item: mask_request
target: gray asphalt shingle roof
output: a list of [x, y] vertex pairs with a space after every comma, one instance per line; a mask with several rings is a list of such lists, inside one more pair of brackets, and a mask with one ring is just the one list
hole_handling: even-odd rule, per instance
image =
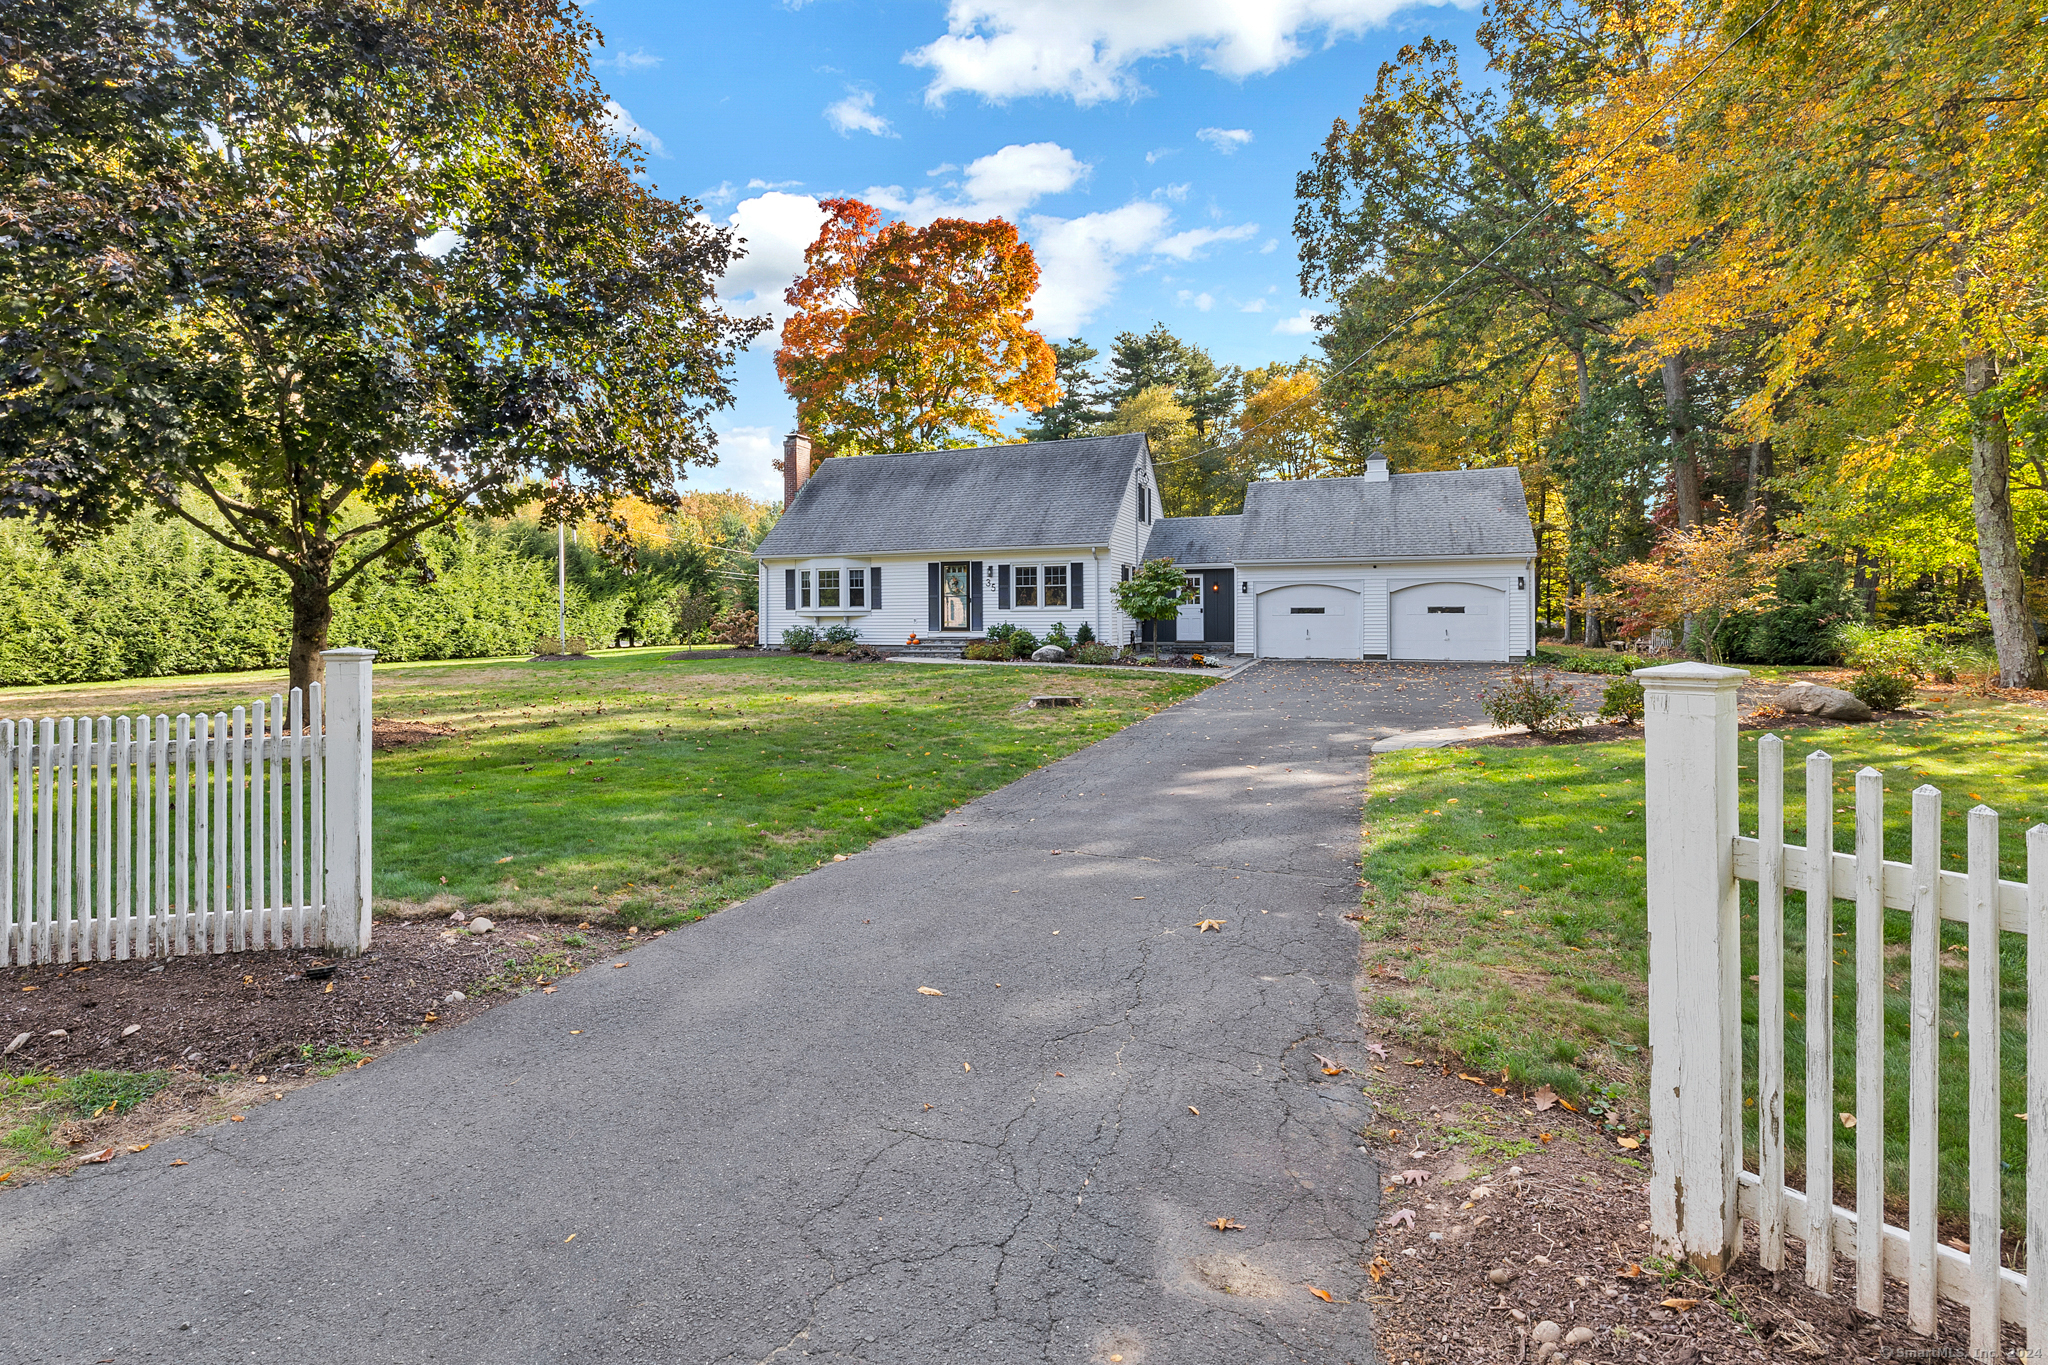
[[1106, 546], [1134, 466], [1148, 448], [1144, 433], [967, 449], [825, 459], [755, 552], [765, 558], [1034, 547]]
[[1182, 565], [1229, 565], [1236, 561], [1242, 517], [1234, 514], [1212, 516], [1160, 519], [1154, 524], [1144, 552], [1145, 559], [1169, 558]]
[[1510, 466], [1485, 469], [1397, 474], [1382, 482], [1357, 477], [1253, 483], [1248, 490], [1234, 562], [1534, 555], [1537, 547], [1519, 472]]

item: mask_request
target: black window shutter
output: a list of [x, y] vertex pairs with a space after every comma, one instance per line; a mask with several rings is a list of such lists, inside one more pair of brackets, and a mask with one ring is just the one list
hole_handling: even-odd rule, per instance
[[980, 630], [983, 626], [983, 586], [982, 582], [983, 562], [975, 561], [969, 563], [969, 629]]
[[933, 562], [928, 564], [929, 578], [929, 629], [936, 633], [942, 629], [941, 576], [941, 567], [939, 563]]
[[1072, 608], [1081, 609], [1085, 607], [1083, 588], [1084, 564], [1079, 562], [1070, 563], [1069, 582], [1069, 604]]
[[868, 572], [869, 594], [869, 605], [871, 609], [878, 610], [882, 607], [880, 584], [880, 566], [872, 566]]
[[1011, 591], [1010, 566], [1006, 564], [997, 567], [997, 605], [1000, 610], [1008, 610], [1011, 606]]
[[785, 587], [786, 609], [791, 610], [796, 610], [796, 571], [793, 567], [785, 570]]

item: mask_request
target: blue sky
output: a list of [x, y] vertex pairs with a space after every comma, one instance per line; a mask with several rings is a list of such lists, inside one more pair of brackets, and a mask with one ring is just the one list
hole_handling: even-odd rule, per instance
[[[853, 194], [919, 223], [938, 216], [1009, 217], [1033, 244], [1043, 273], [1034, 323], [1052, 340], [1078, 334], [1105, 352], [1113, 335], [1161, 321], [1223, 362], [1247, 366], [1300, 356], [1313, 346], [1291, 238], [1294, 182], [1337, 117], [1353, 114], [1381, 63], [1424, 33], [1470, 43], [1476, 9], [1375, 0], [977, 0], [895, 6], [843, 0], [675, 5], [632, 0], [595, 0], [588, 9], [607, 39], [595, 62], [618, 119], [648, 150], [648, 177], [666, 193], [691, 195], [750, 242], [721, 291], [735, 311], [775, 314], [819, 221], [816, 198]], [[737, 407], [720, 416], [721, 464], [696, 473], [696, 485], [780, 497], [780, 477], [770, 467], [794, 410], [773, 374], [771, 333], [741, 363]]]

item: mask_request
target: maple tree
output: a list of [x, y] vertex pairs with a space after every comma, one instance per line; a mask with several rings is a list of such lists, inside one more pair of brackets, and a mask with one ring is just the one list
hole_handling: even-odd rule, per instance
[[805, 271], [784, 294], [794, 311], [783, 326], [776, 371], [798, 405], [799, 425], [818, 441], [823, 455], [869, 454], [1002, 443], [999, 418], [1007, 408], [1046, 409], [1059, 399], [1053, 349], [1028, 325], [1039, 273], [1031, 248], [1004, 219], [975, 222], [944, 217], [921, 229], [900, 221], [883, 223], [879, 210], [855, 198], [821, 200], [826, 220], [805, 255]]
[[1247, 396], [1238, 416], [1237, 426], [1243, 434], [1233, 448], [1249, 479], [1314, 479], [1339, 472], [1335, 424], [1323, 397], [1322, 380], [1316, 366], [1305, 364], [1280, 364], [1250, 371], [1245, 377]]
[[714, 286], [736, 255], [731, 235], [640, 183], [638, 149], [622, 139], [588, 64], [598, 34], [572, 5], [551, 0], [503, 0], [489, 10], [450, 0], [16, 0], [0, 33], [9, 128], [0, 155], [0, 516], [30, 518], [55, 546], [72, 545], [144, 514], [176, 519], [279, 572], [292, 607], [291, 684], [318, 680], [336, 593], [366, 572], [423, 568], [418, 537], [463, 515], [504, 513], [537, 496], [553, 519], [604, 519], [618, 496], [669, 501], [688, 464], [713, 460], [709, 415], [731, 400], [725, 377], [756, 326], [718, 310]]
[[[1148, 560], [1136, 569], [1131, 578], [1112, 586], [1115, 599], [1123, 613], [1137, 620], [1156, 623], [1175, 619], [1187, 595], [1186, 575], [1169, 556]], [[1155, 630], [1154, 652], [1155, 658], [1160, 650]]]
[[1624, 616], [1623, 632], [1637, 635], [1658, 627], [1688, 627], [1691, 647], [1709, 662], [1719, 662], [1715, 640], [1721, 623], [1733, 614], [1757, 607], [1769, 599], [1779, 571], [1797, 560], [1803, 551], [1795, 542], [1775, 541], [1763, 533], [1760, 514], [1745, 518], [1729, 517], [1701, 525], [1675, 528], [1666, 534], [1648, 559], [1617, 565], [1609, 573], [1614, 586], [1601, 603]]

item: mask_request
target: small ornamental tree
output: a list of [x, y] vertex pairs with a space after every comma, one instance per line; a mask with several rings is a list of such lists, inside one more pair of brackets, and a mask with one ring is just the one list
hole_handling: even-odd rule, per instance
[[[1148, 561], [1139, 567], [1131, 579], [1117, 584], [1113, 590], [1119, 608], [1134, 619], [1155, 623], [1175, 619], [1186, 593], [1186, 577], [1169, 556]], [[1156, 628], [1154, 634], [1154, 656], [1160, 654]]]
[[598, 35], [575, 7], [556, 0], [414, 0], [13, 0], [0, 34], [7, 130], [0, 155], [0, 516], [29, 518], [59, 548], [146, 514], [177, 520], [276, 570], [291, 604], [290, 684], [317, 681], [337, 591], [369, 571], [423, 567], [420, 534], [469, 513], [504, 514], [537, 497], [549, 522], [597, 520], [622, 558], [629, 548], [619, 498], [672, 506], [687, 464], [713, 461], [709, 416], [732, 400], [726, 378], [757, 325], [721, 312], [715, 286], [737, 254], [731, 235], [640, 182], [640, 158], [588, 68]]
[[1698, 650], [1708, 662], [1719, 662], [1715, 637], [1723, 620], [1768, 601], [1779, 571], [1800, 557], [1800, 547], [1790, 543], [1773, 544], [1763, 532], [1761, 513], [1668, 532], [1648, 560], [1622, 565], [1609, 571], [1614, 590], [1603, 598], [1603, 604], [1625, 616], [1624, 631], [1632, 635], [1657, 626], [1690, 628], [1689, 646]]

